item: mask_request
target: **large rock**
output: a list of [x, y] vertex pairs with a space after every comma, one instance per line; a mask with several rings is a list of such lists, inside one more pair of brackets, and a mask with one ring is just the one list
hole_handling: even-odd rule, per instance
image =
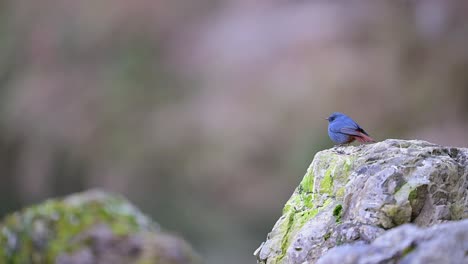
[[387, 140], [376, 144], [346, 147], [337, 147], [317, 153], [305, 176], [283, 209], [283, 214], [268, 235], [267, 240], [255, 251], [259, 263], [314, 263], [330, 249], [343, 244], [354, 243], [370, 243], [389, 229], [407, 223], [414, 223], [422, 227], [428, 227], [446, 221], [468, 218], [468, 149], [444, 147], [421, 141]]
[[386, 232], [374, 240], [371, 244], [355, 243], [334, 248], [328, 251], [324, 256], [320, 258], [317, 264], [354, 264], [377, 263], [434, 264], [457, 264], [468, 263], [468, 220], [453, 222], [435, 225], [429, 228], [423, 229], [411, 224], [406, 224], [395, 228]]
[[47, 263], [70, 264], [128, 264], [132, 263], [159, 264], [185, 264], [200, 263], [199, 257], [186, 242], [179, 238], [161, 231], [158, 225], [122, 197], [99, 191], [89, 191], [83, 193], [70, 196], [62, 200], [50, 200], [41, 204], [7, 216], [0, 224], [0, 263], [22, 264], [27, 263], [38, 264]]

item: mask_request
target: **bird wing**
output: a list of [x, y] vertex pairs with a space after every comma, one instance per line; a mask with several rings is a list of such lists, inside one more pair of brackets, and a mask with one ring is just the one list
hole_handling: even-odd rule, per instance
[[345, 134], [357, 136], [361, 136], [359, 135], [363, 134], [368, 136], [367, 132], [363, 130], [363, 129], [358, 126], [357, 128], [353, 127], [345, 127], [341, 128], [339, 132]]
[[374, 138], [373, 140], [362, 128], [358, 127], [358, 129], [349, 127], [344, 127], [340, 129], [340, 133], [341, 133], [353, 136], [359, 141], [362, 142], [374, 142]]

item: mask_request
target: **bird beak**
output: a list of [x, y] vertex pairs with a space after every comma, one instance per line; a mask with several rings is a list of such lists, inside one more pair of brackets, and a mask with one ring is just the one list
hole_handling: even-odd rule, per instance
[[325, 117], [325, 120], [329, 120], [328, 116], [326, 119]]

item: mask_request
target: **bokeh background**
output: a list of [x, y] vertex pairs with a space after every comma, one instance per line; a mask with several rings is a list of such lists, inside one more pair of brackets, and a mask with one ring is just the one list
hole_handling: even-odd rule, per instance
[[468, 147], [468, 2], [447, 0], [369, 1], [166, 0], [35, 0], [2, 0], [0, 8], [0, 216], [44, 199], [96, 187], [123, 194], [167, 229], [184, 237], [204, 256], [206, 263], [255, 263], [253, 252], [264, 239], [280, 214], [283, 205], [295, 188], [316, 152], [332, 146], [326, 132], [327, 122], [323, 119], [334, 111], [342, 111], [353, 117], [377, 140], [389, 138], [422, 139], [445, 145]]

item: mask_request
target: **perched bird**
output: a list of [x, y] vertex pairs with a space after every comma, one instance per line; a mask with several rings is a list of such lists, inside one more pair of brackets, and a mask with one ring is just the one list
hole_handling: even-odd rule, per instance
[[357, 140], [360, 142], [375, 142], [368, 134], [365, 130], [360, 127], [356, 122], [346, 115], [338, 112], [334, 112], [336, 113], [331, 114], [327, 119], [329, 123], [328, 128], [328, 134], [331, 140], [337, 144], [347, 144]]

